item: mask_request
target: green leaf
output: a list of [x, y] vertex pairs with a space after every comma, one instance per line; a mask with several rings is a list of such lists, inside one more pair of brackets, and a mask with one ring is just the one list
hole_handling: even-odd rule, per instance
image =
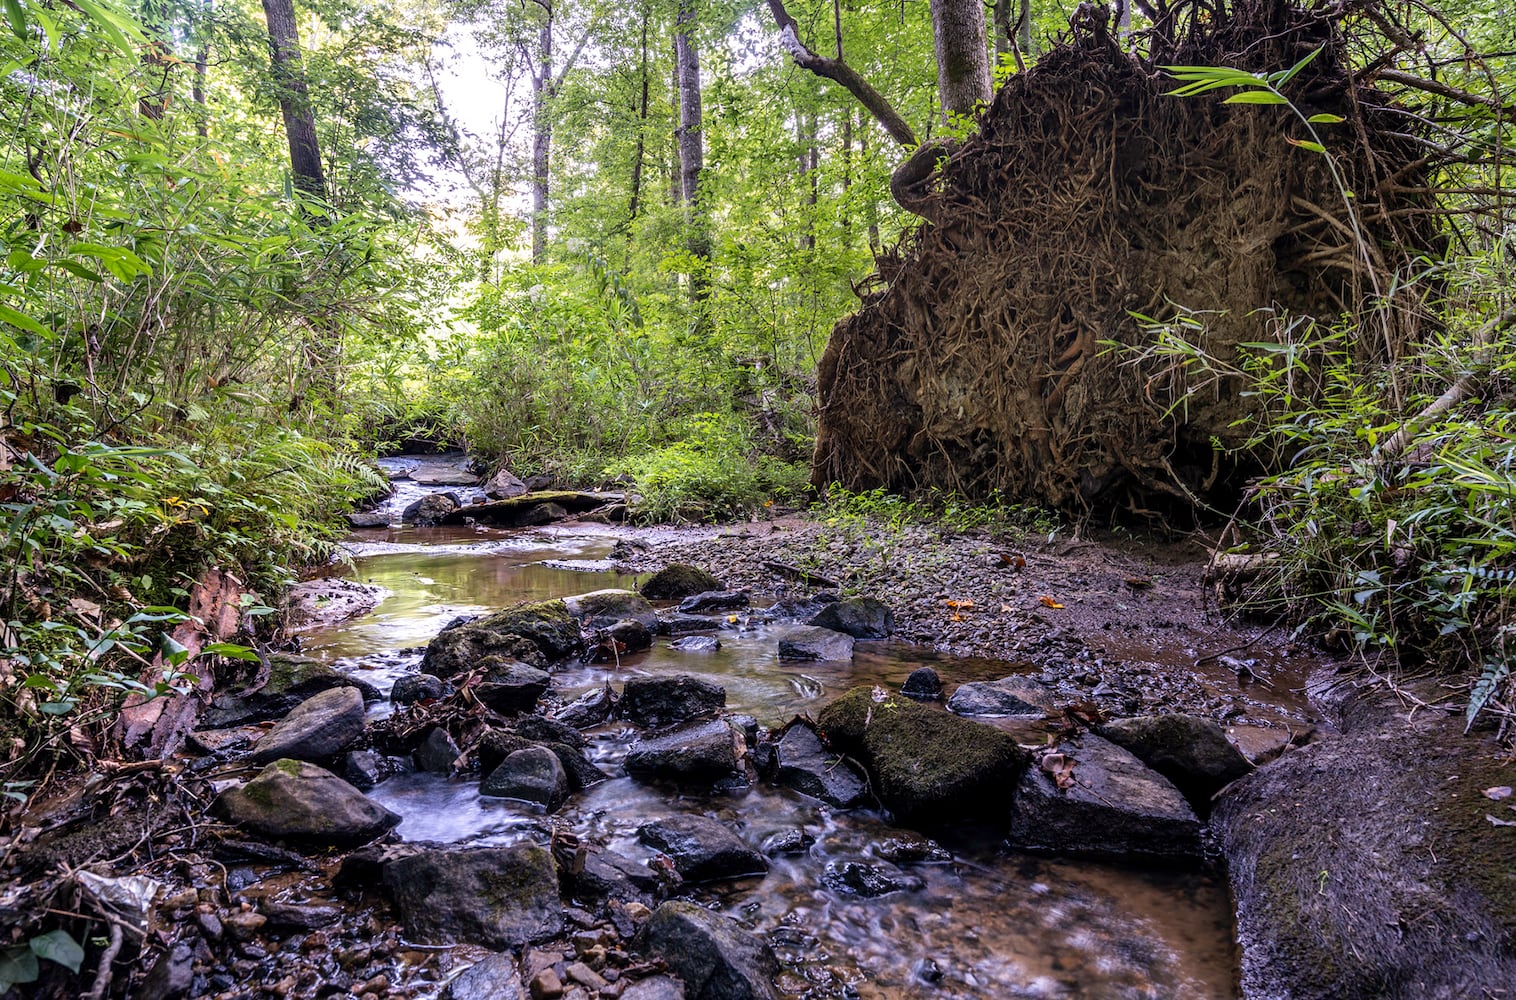
[[1283, 105], [1289, 104], [1288, 100], [1281, 95], [1269, 90], [1252, 90], [1236, 94], [1226, 99], [1223, 103], [1228, 104]]
[[1343, 116], [1327, 113], [1319, 113], [1310, 116], [1307, 121], [1314, 124], [1335, 124], [1344, 122], [1346, 120]]
[[135, 48], [128, 36], [141, 38], [141, 29], [130, 18], [95, 0], [71, 0], [74, 6], [83, 11], [95, 24], [108, 41], [128, 56], [135, 55]]
[[1326, 148], [1321, 144], [1312, 140], [1305, 140], [1287, 137], [1287, 141], [1292, 145], [1315, 152], [1323, 154], [1327, 152]]
[[0, 322], [28, 331], [49, 340], [53, 339], [53, 332], [32, 317], [0, 302]]
[[40, 971], [36, 955], [27, 947], [19, 947], [0, 952], [0, 991], [8, 991], [12, 985], [34, 982], [38, 977]]
[[188, 648], [174, 639], [171, 635], [164, 633], [160, 641], [160, 646], [167, 662], [173, 666], [180, 666], [190, 657]]
[[47, 959], [68, 969], [73, 973], [78, 973], [84, 958], [84, 950], [70, 934], [63, 930], [59, 929], [31, 938], [30, 949], [40, 958]]
[[38, 706], [38, 711], [44, 714], [58, 716], [66, 715], [76, 707], [77, 701], [70, 699], [65, 699], [58, 701], [44, 703]]
[[1321, 54], [1322, 48], [1318, 47], [1282, 74], [1271, 75], [1270, 82], [1277, 87], [1281, 87], [1300, 72]]
[[202, 654], [214, 654], [229, 658], [255, 662], [259, 662], [260, 658], [256, 651], [246, 646], [232, 643], [211, 643], [202, 648]]
[[13, 34], [22, 41], [30, 40], [26, 15], [25, 11], [18, 0], [3, 0], [5, 15]]

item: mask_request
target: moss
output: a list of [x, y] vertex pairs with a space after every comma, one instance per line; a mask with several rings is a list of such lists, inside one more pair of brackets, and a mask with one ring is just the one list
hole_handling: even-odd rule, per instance
[[697, 594], [721, 589], [721, 584], [714, 576], [705, 570], [688, 564], [670, 564], [653, 575], [641, 588], [642, 596], [656, 600], [679, 599]]
[[1516, 822], [1516, 811], [1509, 807], [1516, 798], [1494, 801], [1482, 794], [1487, 788], [1516, 785], [1516, 766], [1486, 753], [1467, 756], [1458, 769], [1458, 779], [1452, 782], [1446, 805], [1439, 809], [1439, 836], [1433, 847], [1449, 897], [1455, 897], [1464, 887], [1481, 895], [1491, 916], [1503, 925], [1508, 943], [1516, 944], [1516, 834], [1516, 830], [1491, 824], [1485, 816]]

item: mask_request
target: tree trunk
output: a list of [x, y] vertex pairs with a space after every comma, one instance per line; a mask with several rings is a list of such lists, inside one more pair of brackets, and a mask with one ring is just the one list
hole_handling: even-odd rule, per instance
[[1017, 50], [1024, 56], [1031, 56], [1036, 54], [1032, 30], [1031, 7], [1030, 0], [1020, 0], [1018, 21], [1016, 25]]
[[545, 252], [549, 194], [552, 123], [550, 119], [548, 103], [552, 81], [552, 10], [544, 5], [545, 19], [539, 31], [538, 66], [532, 74], [533, 93], [532, 192], [532, 235], [531, 258], [534, 263], [540, 263]]
[[990, 101], [991, 84], [983, 9], [980, 0], [930, 0], [938, 74], [939, 94], [943, 108], [949, 117], [974, 115], [979, 106]]
[[806, 188], [805, 198], [807, 207], [805, 232], [802, 239], [803, 249], [813, 251], [816, 245], [815, 228], [816, 209], [819, 201], [818, 174], [819, 162], [819, 150], [817, 144], [818, 125], [816, 113], [813, 106], [796, 113], [799, 153], [798, 159], [800, 176]]
[[[628, 223], [634, 222], [639, 214], [645, 153], [645, 146], [649, 109], [650, 90], [648, 36], [651, 16], [650, 5], [645, 2], [642, 7], [642, 17], [640, 39], [640, 91], [637, 107], [637, 129], [631, 179], [631, 186], [628, 214]], [[630, 239], [630, 228], [627, 235]]]
[[852, 246], [851, 225], [852, 152], [852, 136], [853, 114], [851, 107], [843, 108], [841, 136], [842, 186], [843, 197], [840, 216], [840, 225], [847, 237], [848, 247]]
[[314, 116], [303, 71], [293, 0], [263, 0], [269, 35], [273, 79], [278, 89], [278, 98], [287, 134], [294, 187], [308, 195], [324, 199], [327, 193]]
[[692, 0], [684, 0], [676, 17], [675, 49], [679, 99], [679, 131], [680, 189], [685, 212], [688, 251], [697, 263], [691, 278], [691, 295], [697, 301], [704, 299], [708, 292], [708, 280], [704, 266], [709, 259], [710, 247], [701, 205], [699, 188], [704, 156], [701, 85], [698, 53], [690, 37], [695, 23], [695, 10]]

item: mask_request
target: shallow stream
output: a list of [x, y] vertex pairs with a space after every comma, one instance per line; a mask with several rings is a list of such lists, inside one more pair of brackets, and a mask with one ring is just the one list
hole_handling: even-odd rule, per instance
[[[889, 998], [1234, 998], [1236, 969], [1231, 910], [1223, 882], [1212, 874], [1049, 859], [1007, 851], [992, 830], [933, 831], [953, 855], [953, 862], [906, 866], [924, 885], [870, 900], [841, 895], [822, 886], [821, 874], [828, 861], [869, 858], [894, 830], [872, 811], [841, 813], [813, 799], [758, 783], [741, 795], [675, 798], [625, 777], [619, 765], [636, 732], [618, 721], [591, 732], [589, 754], [612, 778], [575, 797], [551, 818], [513, 801], [480, 797], [476, 781], [416, 773], [389, 779], [369, 794], [404, 817], [397, 833], [406, 840], [475, 845], [541, 840], [555, 826], [634, 858], [651, 858], [634, 833], [647, 820], [685, 811], [718, 817], [756, 845], [772, 833], [801, 827], [816, 840], [808, 855], [775, 859], [768, 875], [707, 890], [704, 898], [770, 938], [786, 968], [778, 985], [791, 996]], [[350, 540], [354, 566], [343, 575], [383, 586], [390, 593], [373, 612], [339, 627], [307, 634], [305, 649], [387, 690], [397, 676], [416, 669], [421, 649], [450, 619], [528, 601], [634, 584], [634, 579], [600, 571], [616, 539], [615, 528], [587, 527], [506, 531], [468, 527], [366, 531]], [[798, 713], [814, 713], [833, 696], [861, 682], [896, 689], [914, 667], [932, 663], [950, 684], [1005, 676], [1016, 668], [997, 661], [952, 659], [893, 642], [860, 643], [852, 664], [780, 664], [774, 646], [784, 627], [753, 623], [741, 616], [723, 623], [719, 653], [680, 653], [660, 638], [653, 650], [610, 665], [573, 665], [556, 672], [554, 690], [567, 696], [640, 673], [697, 673], [726, 686], [729, 709], [777, 726]], [[392, 504], [419, 496], [414, 486]]]

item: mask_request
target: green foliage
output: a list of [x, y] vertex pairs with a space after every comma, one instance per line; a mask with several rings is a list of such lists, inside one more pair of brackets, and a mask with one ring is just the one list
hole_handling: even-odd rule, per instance
[[969, 501], [956, 493], [934, 489], [915, 497], [906, 497], [880, 488], [856, 492], [833, 483], [813, 506], [813, 511], [825, 522], [832, 525], [852, 524], [869, 529], [884, 529], [896, 535], [910, 524], [926, 525], [950, 532], [961, 533], [979, 530], [1042, 534], [1056, 531], [1059, 526], [1053, 514], [1045, 510], [1007, 502], [997, 495], [985, 501]]
[[7, 992], [14, 986], [35, 982], [40, 976], [39, 959], [44, 959], [60, 965], [73, 973], [78, 973], [85, 957], [83, 948], [68, 932], [58, 929], [35, 935], [26, 944], [9, 947], [0, 952], [0, 994]]

